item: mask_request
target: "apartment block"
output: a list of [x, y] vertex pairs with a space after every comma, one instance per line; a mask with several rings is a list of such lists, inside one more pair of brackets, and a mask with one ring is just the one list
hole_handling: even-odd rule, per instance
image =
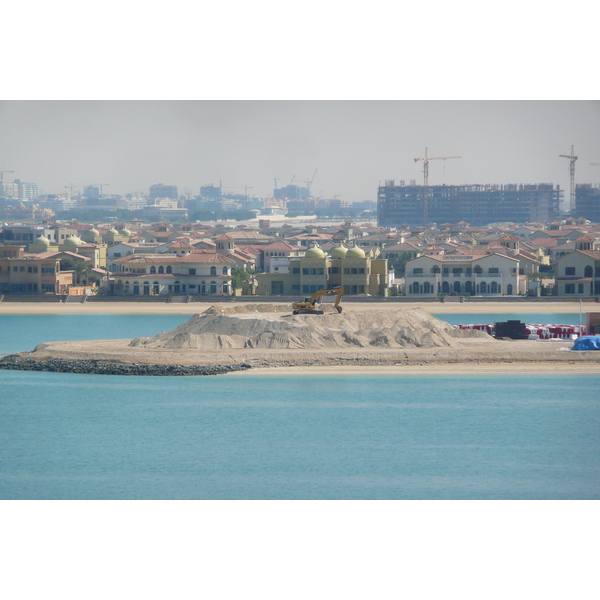
[[378, 188], [378, 225], [384, 227], [399, 227], [405, 223], [411, 226], [423, 225], [426, 211], [428, 223], [457, 223], [464, 221], [473, 226], [481, 226], [496, 222], [514, 222], [518, 223], [533, 222], [549, 223], [559, 216], [559, 205], [563, 192], [560, 187], [550, 184], [430, 186], [426, 195], [424, 186], [409, 185], [396, 185], [393, 179]]

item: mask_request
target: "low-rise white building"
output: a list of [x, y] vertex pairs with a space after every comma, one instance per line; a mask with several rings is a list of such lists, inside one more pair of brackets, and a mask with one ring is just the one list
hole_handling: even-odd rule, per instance
[[525, 292], [525, 278], [519, 275], [519, 260], [502, 254], [470, 255], [441, 255], [421, 256], [407, 261], [405, 269], [405, 287], [407, 296], [436, 296], [441, 294], [497, 296], [514, 295]]
[[121, 271], [113, 273], [112, 277], [114, 281], [109, 288], [111, 293], [127, 295], [224, 295], [228, 296], [232, 294], [232, 269], [235, 265], [235, 259], [216, 253], [199, 253], [180, 256], [172, 254], [149, 255], [139, 256], [133, 254], [114, 260], [113, 264], [120, 266]]

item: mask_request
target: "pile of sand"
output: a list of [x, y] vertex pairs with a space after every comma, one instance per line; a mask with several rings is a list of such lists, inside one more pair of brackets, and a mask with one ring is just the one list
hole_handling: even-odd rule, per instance
[[[226, 306], [218, 304], [210, 307], [200, 314], [243, 314], [266, 313], [280, 313], [291, 314], [292, 310], [292, 305], [282, 304], [254, 303], [252, 304], [241, 304]], [[318, 304], [318, 310], [325, 312], [337, 313], [333, 302], [328, 302], [324, 301]]]
[[[241, 304], [229, 306], [219, 305], [219, 304], [211, 306], [202, 313], [203, 315], [218, 314], [242, 314], [265, 313], [282, 313], [282, 305], [263, 303], [255, 303], [253, 304]], [[291, 312], [291, 307], [288, 311]]]
[[[129, 345], [135, 347], [174, 349], [195, 349], [208, 350], [231, 349], [294, 349], [349, 348], [457, 347], [457, 338], [476, 337], [489, 337], [486, 333], [468, 330], [459, 330], [419, 309], [390, 311], [372, 310], [351, 313], [315, 315], [284, 315], [280, 317], [256, 315], [252, 307], [262, 305], [247, 305], [223, 310], [219, 307], [212, 307], [200, 315], [196, 315], [184, 324], [169, 332], [159, 334], [153, 338], [135, 338]], [[243, 314], [233, 316], [239, 308]]]

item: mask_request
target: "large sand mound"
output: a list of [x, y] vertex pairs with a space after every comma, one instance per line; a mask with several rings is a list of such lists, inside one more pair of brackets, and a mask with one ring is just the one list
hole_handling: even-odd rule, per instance
[[457, 347], [457, 338], [490, 336], [482, 332], [466, 330], [461, 331], [419, 309], [390, 311], [372, 310], [351, 313], [315, 315], [257, 315], [251, 304], [244, 308], [239, 306], [241, 314], [226, 313], [219, 307], [212, 307], [200, 315], [196, 315], [184, 324], [169, 332], [159, 334], [153, 338], [135, 338], [129, 345], [135, 347], [215, 350], [222, 349], [295, 349], [350, 348]]

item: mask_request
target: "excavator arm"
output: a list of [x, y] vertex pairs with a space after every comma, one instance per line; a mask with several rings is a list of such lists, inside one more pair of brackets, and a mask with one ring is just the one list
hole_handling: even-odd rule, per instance
[[324, 295], [332, 294], [336, 294], [336, 298], [334, 306], [338, 313], [342, 313], [342, 308], [339, 304], [344, 291], [343, 286], [338, 288], [320, 290], [314, 293], [310, 300], [306, 299], [304, 302], [294, 303], [292, 309], [293, 314], [323, 314], [323, 310], [317, 310], [316, 307], [317, 300]]

